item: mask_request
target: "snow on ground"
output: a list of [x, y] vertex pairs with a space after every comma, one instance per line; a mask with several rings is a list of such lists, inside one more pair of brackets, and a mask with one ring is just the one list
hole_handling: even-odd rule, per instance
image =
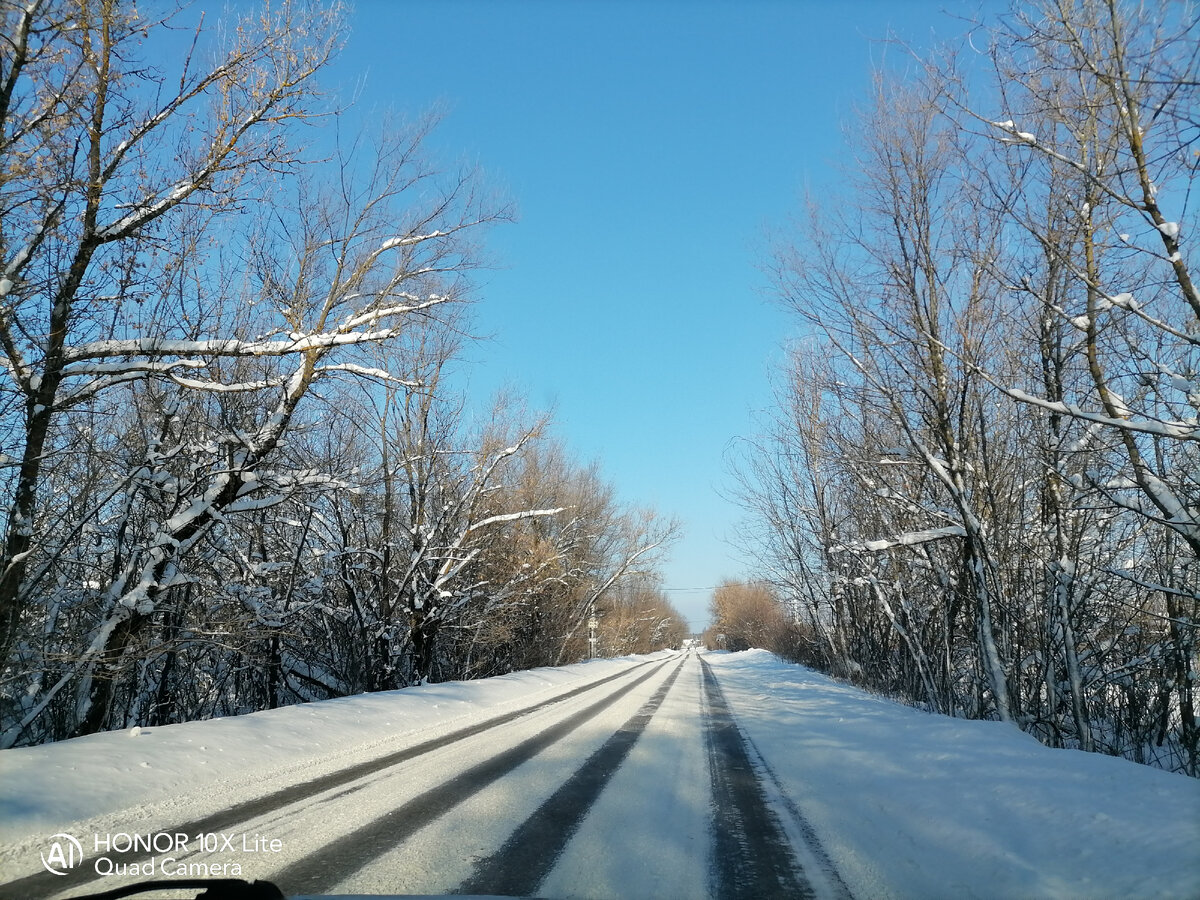
[[589, 897], [617, 897], [623, 900], [650, 900], [654, 898], [703, 898], [706, 894], [709, 872], [708, 862], [709, 772], [702, 722], [697, 713], [701, 703], [700, 667], [692, 657], [628, 757], [589, 812], [574, 839], [567, 846], [560, 863], [538, 890], [539, 896], [558, 898]]
[[626, 669], [646, 658], [629, 657], [535, 670], [471, 682], [449, 682], [325, 701], [207, 721], [103, 733], [41, 746], [0, 751], [0, 865], [16, 846], [65, 829], [73, 823], [112, 817], [115, 832], [129, 832], [130, 817], [122, 812], [134, 806], [158, 819], [157, 813], [179, 822], [261, 794], [268, 780], [273, 789], [341, 769], [393, 749], [406, 734], [428, 739], [545, 699]]
[[[1009, 726], [935, 716], [881, 699], [758, 651], [707, 654], [734, 715], [784, 794], [805, 817], [857, 898], [1043, 897], [1086, 898], [1200, 897], [1200, 781], [1108, 757], [1047, 748]], [[215, 721], [102, 734], [40, 747], [0, 751], [0, 873], [28, 872], [48, 836], [86, 820], [89, 830], [146, 831], [140, 824], [186, 821], [286, 784], [299, 783], [396, 748], [397, 742], [423, 740], [551, 697], [636, 664], [634, 658], [521, 673], [485, 681], [443, 684], [311, 704]], [[682, 679], [579, 833], [595, 845], [631, 829], [629, 815], [647, 817], [658, 830], [681, 830], [697, 816], [653, 807], [655, 771], [690, 771], [700, 811], [707, 807], [707, 773], [700, 746], [683, 753], [678, 741], [702, 742], [698, 683]], [[569, 846], [562, 862], [582, 856], [594, 870], [603, 852]], [[587, 876], [597, 884], [646, 875], [601, 869]]]
[[784, 664], [764, 651], [708, 655], [737, 721], [812, 826], [855, 897], [941, 897], [1200, 898], [1200, 780], [1097, 754], [1047, 748], [1011, 726], [932, 715], [864, 693], [803, 668]]

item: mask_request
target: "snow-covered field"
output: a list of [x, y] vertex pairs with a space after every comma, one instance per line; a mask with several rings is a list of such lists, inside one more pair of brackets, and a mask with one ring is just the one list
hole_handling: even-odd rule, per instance
[[[855, 897], [1064, 897], [1081, 898], [1200, 897], [1200, 781], [1099, 755], [1048, 749], [1010, 727], [934, 716], [888, 702], [759, 652], [707, 655], [738, 724], [763, 762], [768, 799], [800, 811]], [[238, 718], [107, 734], [0, 753], [0, 879], [6, 882], [41, 869], [40, 856], [51, 835], [129, 832], [184, 822], [283, 785], [301, 783], [377, 755], [406, 735], [433, 737], [554, 696], [636, 665], [641, 659], [621, 659], [527, 672], [478, 682], [444, 684], [293, 707]], [[652, 725], [601, 798], [592, 818], [620, 822], [622, 808], [665, 832], [699, 818], [647, 805], [647, 791], [681, 768], [681, 754], [660, 752], [656, 727], [703, 742], [697, 667], [689, 666], [673, 688], [662, 725]], [[674, 888], [704, 884], [703, 873], [650, 880], [644, 869], [611, 867], [592, 881], [595, 896], [671, 896]], [[697, 758], [689, 764], [699, 810], [708, 806], [706, 771]], [[588, 884], [564, 878], [561, 867], [544, 887], [588, 897]], [[606, 860], [605, 848], [569, 845], [562, 859]], [[614, 829], [581, 829], [578, 839], [601, 844]], [[497, 846], [518, 822], [499, 820]], [[681, 862], [695, 868], [702, 851]]]

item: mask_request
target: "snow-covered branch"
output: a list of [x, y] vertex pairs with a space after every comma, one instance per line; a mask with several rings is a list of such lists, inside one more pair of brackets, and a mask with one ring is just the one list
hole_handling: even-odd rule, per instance
[[905, 533], [894, 537], [857, 542], [831, 548], [831, 552], [878, 552], [900, 546], [911, 546], [949, 538], [961, 538], [966, 536], [966, 530], [960, 525], [953, 525], [940, 528]]
[[180, 340], [153, 338], [98, 341], [64, 349], [63, 356], [70, 364], [81, 360], [143, 356], [155, 357], [176, 356], [237, 357], [277, 357], [333, 348], [385, 341], [400, 333], [398, 327], [371, 331], [342, 331], [330, 333], [296, 334], [286, 339], [263, 341], [234, 339]]
[[498, 524], [512, 522], [532, 518], [558, 515], [565, 511], [567, 507], [559, 507], [551, 509], [526, 510], [521, 512], [493, 515], [472, 524], [465, 530], [467, 534]]
[[1134, 416], [1114, 418], [1105, 414], [1083, 409], [1077, 405], [1059, 401], [1051, 401], [1020, 389], [1003, 386], [988, 378], [1000, 391], [1014, 400], [1074, 418], [1114, 428], [1186, 441], [1200, 441], [1200, 425], [1194, 422], [1174, 421], [1161, 421]]

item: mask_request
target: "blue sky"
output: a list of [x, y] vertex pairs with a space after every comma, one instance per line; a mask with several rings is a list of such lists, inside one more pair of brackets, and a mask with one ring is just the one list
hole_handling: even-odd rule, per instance
[[362, 86], [356, 116], [391, 109], [411, 117], [437, 105], [447, 113], [433, 140], [440, 157], [473, 161], [517, 206], [518, 222], [495, 229], [487, 245], [499, 267], [482, 275], [476, 328], [493, 339], [472, 348], [466, 373], [475, 394], [516, 387], [534, 408], [553, 408], [556, 430], [581, 462], [597, 460], [623, 500], [678, 518], [684, 530], [664, 569], [670, 598], [698, 630], [706, 623], [709, 589], [725, 577], [752, 577], [753, 565], [730, 543], [744, 514], [728, 499], [730, 445], [754, 431], [753, 416], [771, 404], [770, 374], [794, 325], [770, 300], [761, 266], [768, 257], [768, 233], [784, 228], [808, 192], [819, 197], [836, 187], [846, 150], [842, 128], [886, 51], [880, 40], [891, 30], [918, 44], [959, 33], [961, 24], [942, 10], [968, 14], [974, 5], [906, 0], [887, 2], [688, 2], [596, 0], [589, 2], [394, 2], [358, 0], [351, 15], [349, 43], [326, 83]]

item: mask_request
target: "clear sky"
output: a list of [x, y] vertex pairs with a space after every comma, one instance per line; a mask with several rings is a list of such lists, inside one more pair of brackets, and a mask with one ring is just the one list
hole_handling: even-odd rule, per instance
[[494, 339], [471, 349], [471, 390], [485, 396], [506, 385], [524, 393], [532, 407], [554, 409], [555, 429], [582, 463], [597, 460], [623, 500], [678, 518], [684, 530], [664, 569], [669, 597], [697, 630], [705, 625], [710, 588], [726, 577], [752, 577], [752, 565], [731, 544], [743, 512], [728, 499], [730, 446], [754, 431], [753, 414], [771, 404], [770, 373], [793, 326], [768, 297], [764, 264], [770, 232], [784, 227], [807, 193], [820, 197], [836, 182], [845, 147], [842, 129], [887, 50], [881, 40], [890, 30], [919, 45], [962, 32], [960, 17], [979, 7], [946, 0], [698, 2], [694, 0], [488, 2], [358, 0], [352, 13], [349, 43], [326, 83], [361, 86], [357, 116], [392, 109], [412, 117], [438, 104], [447, 113], [433, 140], [440, 156], [477, 162], [517, 206], [518, 222], [495, 229], [487, 245], [500, 268], [483, 274], [476, 327]]

